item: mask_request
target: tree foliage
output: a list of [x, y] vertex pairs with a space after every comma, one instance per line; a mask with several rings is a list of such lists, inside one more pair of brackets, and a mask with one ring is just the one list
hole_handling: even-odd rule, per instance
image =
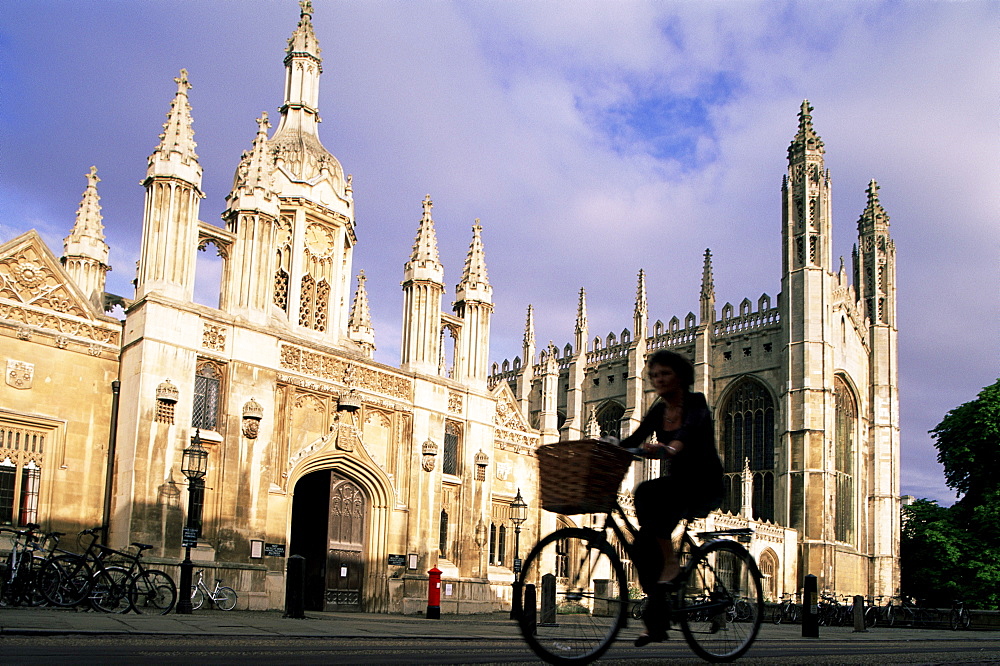
[[977, 398], [950, 411], [931, 433], [935, 438], [939, 461], [944, 466], [946, 483], [962, 495], [953, 507], [942, 507], [930, 500], [918, 500], [904, 509], [901, 545], [901, 584], [903, 593], [925, 600], [930, 604], [947, 607], [954, 599], [965, 599], [970, 605], [992, 609], [1000, 606], [1000, 464], [1000, 380], [981, 391]]

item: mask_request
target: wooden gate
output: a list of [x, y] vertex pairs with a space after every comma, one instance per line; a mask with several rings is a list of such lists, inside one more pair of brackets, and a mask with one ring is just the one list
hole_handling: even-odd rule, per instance
[[331, 474], [328, 530], [328, 549], [326, 579], [325, 611], [360, 611], [364, 573], [364, 527], [367, 510], [367, 501], [359, 487], [352, 482]]

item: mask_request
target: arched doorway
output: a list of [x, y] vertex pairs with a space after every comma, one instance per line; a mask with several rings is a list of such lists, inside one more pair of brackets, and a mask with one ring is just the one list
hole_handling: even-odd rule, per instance
[[369, 503], [367, 498], [356, 483], [329, 470], [321, 470], [303, 476], [295, 485], [292, 513], [290, 555], [302, 555], [306, 560], [306, 608], [310, 610], [342, 611], [362, 609], [365, 554], [364, 549], [364, 530]]

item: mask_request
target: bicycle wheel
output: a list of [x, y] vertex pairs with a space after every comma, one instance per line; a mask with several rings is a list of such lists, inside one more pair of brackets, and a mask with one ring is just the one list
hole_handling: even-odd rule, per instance
[[192, 609], [195, 610], [200, 609], [204, 603], [205, 599], [205, 595], [198, 586], [192, 586], [191, 591], [191, 599]]
[[877, 607], [871, 606], [865, 609], [864, 616], [865, 628], [871, 628], [876, 626], [878, 618], [878, 611]]
[[963, 609], [952, 609], [949, 620], [950, 628], [953, 630], [961, 630], [968, 629], [971, 624], [971, 617], [969, 613], [966, 609], [962, 608]]
[[214, 604], [221, 610], [226, 611], [233, 610], [237, 604], [238, 598], [237, 593], [230, 587], [223, 586], [218, 588], [215, 595]]
[[782, 604], [773, 609], [771, 619], [773, 624], [781, 624], [785, 617], [785, 608]]
[[94, 609], [110, 613], [125, 613], [130, 609], [129, 594], [130, 575], [128, 569], [121, 567], [105, 567], [96, 573], [92, 578], [89, 593], [89, 599]]
[[[588, 663], [600, 657], [609, 647], [626, 621], [629, 604], [627, 581], [622, 563], [614, 549], [606, 540], [603, 533], [580, 528], [565, 528], [548, 535], [535, 546], [524, 561], [520, 578], [521, 584], [536, 586], [539, 609], [526, 608], [519, 619], [520, 632], [535, 654], [545, 661], [555, 664], [571, 664]], [[537, 624], [531, 621], [537, 616]]]
[[129, 589], [129, 600], [137, 613], [167, 614], [172, 610], [177, 599], [177, 591], [175, 583], [165, 572], [157, 570], [146, 570], [136, 575], [130, 582]]
[[[751, 555], [740, 545], [731, 541], [715, 541], [698, 550], [694, 559], [685, 569], [682, 577], [683, 585], [676, 595], [676, 613], [686, 640], [693, 651], [699, 656], [711, 662], [730, 661], [741, 656], [749, 649], [756, 637], [762, 621], [764, 608], [761, 575]], [[747, 619], [743, 621], [729, 621], [728, 617], [741, 601], [745, 601]]]
[[76, 555], [59, 555], [45, 562], [40, 575], [40, 583], [41, 591], [50, 604], [61, 607], [70, 607], [81, 603], [86, 599], [90, 584], [92, 573], [85, 559]]

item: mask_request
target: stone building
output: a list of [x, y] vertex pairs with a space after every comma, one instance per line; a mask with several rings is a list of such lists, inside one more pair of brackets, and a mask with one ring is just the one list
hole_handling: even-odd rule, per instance
[[[411, 613], [426, 606], [426, 571], [435, 566], [444, 572], [443, 612], [478, 612], [508, 607], [516, 531], [521, 533], [521, 556], [540, 533], [583, 520], [540, 511], [533, 451], [540, 443], [599, 433], [627, 433], [652, 401], [642, 382], [643, 359], [652, 350], [670, 346], [695, 359], [698, 385], [715, 407], [730, 489], [724, 511], [707, 519], [717, 524], [755, 525], [754, 550], [768, 576], [771, 595], [795, 588], [802, 573], [817, 573], [825, 586], [847, 592], [889, 593], [898, 574], [898, 426], [893, 246], [874, 182], [860, 222], [853, 280], [832, 266], [829, 174], [823, 168], [823, 148], [804, 103], [784, 186], [782, 294], [725, 306], [717, 317], [710, 254], [706, 255], [700, 314], [649, 325], [641, 272], [631, 330], [590, 341], [582, 291], [574, 343], [536, 353], [530, 306], [522, 358], [488, 365], [492, 294], [478, 221], [450, 312], [442, 311], [445, 289], [429, 195], [422, 203], [413, 250], [403, 269], [403, 335], [399, 367], [378, 363], [363, 270], [351, 292], [356, 231], [351, 177], [319, 140], [318, 91], [323, 61], [306, 1], [286, 50], [284, 99], [273, 135], [265, 113], [239, 163], [220, 227], [200, 220], [202, 170], [195, 149], [187, 72], [181, 71], [160, 139], [147, 164], [142, 241], [133, 299], [117, 299], [104, 292], [107, 256], [94, 168], [60, 262], [33, 231], [0, 245], [0, 331], [6, 376], [0, 388], [0, 523], [34, 522], [66, 532], [107, 524], [110, 546], [151, 543], [150, 559], [169, 569], [179, 562], [188, 497], [181, 454], [196, 436], [209, 452], [200, 537], [191, 557], [240, 591], [244, 608], [282, 607], [286, 557], [305, 556], [311, 608]], [[218, 308], [194, 303], [195, 253], [211, 244], [224, 260]], [[532, 509], [519, 529], [510, 520], [510, 505], [520, 489]], [[654, 462], [633, 471], [622, 491], [642, 476], [659, 473]], [[115, 301], [125, 306], [124, 322], [104, 314]]]
[[[573, 343], [536, 350], [531, 305], [528, 310], [522, 357], [493, 366], [491, 383], [508, 383], [532, 426], [539, 428], [543, 441], [632, 432], [656, 397], [643, 386], [644, 358], [657, 349], [672, 349], [694, 361], [697, 390], [704, 393], [715, 410], [718, 446], [725, 466], [727, 494], [721, 513], [708, 517], [711, 523], [755, 527], [757, 536], [751, 547], [766, 576], [769, 597], [798, 589], [805, 574], [817, 574], [821, 588], [843, 593], [893, 594], [898, 587], [899, 501], [899, 432], [895, 263], [895, 251], [874, 179], [869, 186], [867, 204], [857, 223], [858, 234], [850, 278], [842, 262], [834, 269], [832, 250], [831, 179], [823, 159], [825, 146], [813, 127], [808, 101], [802, 103], [798, 129], [788, 149], [788, 172], [782, 180], [782, 269], [780, 291], [774, 300], [767, 294], [717, 308], [711, 254], [706, 250], [698, 312], [649, 324], [644, 273], [639, 272], [632, 327], [590, 339], [585, 292], [581, 289]], [[658, 475], [658, 461], [649, 461], [639, 476]]]

